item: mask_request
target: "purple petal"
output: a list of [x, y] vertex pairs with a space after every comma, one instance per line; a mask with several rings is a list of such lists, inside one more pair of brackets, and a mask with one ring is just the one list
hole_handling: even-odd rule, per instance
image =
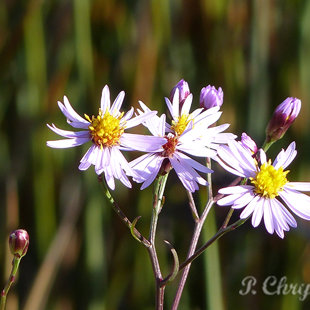
[[267, 157], [265, 152], [263, 151], [265, 150], [259, 149], [259, 153], [260, 159], [262, 165], [267, 162]]
[[[145, 181], [141, 187], [141, 190], [145, 189], [147, 187], [152, 183], [157, 176], [162, 164], [163, 158], [159, 157], [156, 157], [152, 164], [151, 174], [150, 172], [148, 176], [148, 177]], [[148, 169], [150, 169], [149, 166]]]
[[252, 192], [253, 190], [253, 186], [249, 185], [241, 185], [237, 186], [231, 186], [223, 188], [221, 188], [218, 192], [221, 194], [235, 194], [240, 193], [244, 194], [248, 192]]
[[[169, 99], [167, 98], [165, 98], [165, 101], [170, 113], [172, 116], [173, 118], [173, 107]], [[177, 116], [178, 118], [178, 115]]]
[[272, 215], [270, 203], [269, 199], [264, 199], [264, 221], [266, 229], [269, 232], [267, 233], [273, 234], [274, 230], [273, 216]]
[[251, 191], [246, 193], [245, 193], [239, 198], [234, 201], [233, 207], [234, 209], [238, 209], [242, 208], [250, 203], [254, 198], [255, 197], [253, 192]]
[[112, 174], [108, 173], [107, 169], [105, 172], [105, 178], [107, 183], [111, 190], [114, 190], [115, 189], [115, 185], [114, 178]]
[[203, 165], [182, 153], [178, 152], [178, 156], [186, 163], [190, 166], [199, 171], [206, 173], [211, 173], [214, 171]]
[[110, 94], [109, 87], [106, 85], [105, 85], [102, 91], [101, 102], [101, 104], [100, 104], [102, 112], [105, 113], [108, 108], [110, 111]]
[[126, 128], [131, 128], [136, 126], [142, 123], [148, 119], [153, 117], [153, 116], [157, 114], [157, 111], [149, 111], [151, 112], [147, 112], [133, 118], [127, 121], [126, 126]]
[[179, 104], [180, 103], [179, 100], [179, 91], [177, 88], [173, 97], [172, 106], [172, 114], [171, 114], [174, 120], [177, 121], [180, 113]]
[[278, 193], [283, 200], [294, 213], [300, 217], [307, 220], [310, 220], [310, 197], [304, 194], [292, 189], [285, 187], [283, 190]]
[[189, 94], [186, 98], [183, 104], [181, 111], [181, 115], [185, 114], [188, 115], [191, 107], [193, 96], [192, 94]]
[[125, 92], [123, 91], [121, 91], [118, 95], [114, 102], [113, 103], [111, 107], [110, 111], [113, 115], [115, 112], [119, 112], [125, 96]]
[[62, 130], [58, 128], [53, 124], [51, 125], [47, 124], [48, 128], [50, 129], [57, 134], [64, 137], [69, 138], [88, 138], [90, 141], [89, 135], [89, 131], [80, 131], [76, 132], [72, 131]]
[[75, 122], [89, 125], [89, 122], [87, 121], [78, 114], [72, 107], [67, 97], [65, 95], [64, 98], [64, 105], [60, 102], [58, 102], [58, 105], [61, 110], [69, 120]]
[[290, 182], [286, 184], [285, 187], [297, 190], [298, 191], [310, 191], [310, 182]]
[[297, 154], [297, 150], [296, 152], [295, 147], [296, 146], [295, 142], [292, 142], [285, 151], [283, 150], [279, 153], [274, 162], [273, 165], [276, 169], [279, 169], [281, 166], [284, 169], [293, 161]]
[[260, 198], [259, 196], [255, 196], [251, 202], [246, 206], [240, 215], [241, 220], [242, 219], [245, 219], [251, 215], [257, 206], [258, 208], [262, 202], [259, 198]]
[[162, 145], [163, 145], [168, 141], [164, 138], [144, 135], [134, 134], [125, 133], [121, 136], [120, 140], [121, 146], [123, 146], [136, 150], [147, 152], [155, 152], [162, 151]]
[[[257, 227], [261, 222], [263, 215], [264, 210], [263, 205], [263, 203], [262, 202], [257, 204], [253, 212], [252, 219], [251, 218], [252, 225], [253, 227]], [[257, 198], [256, 198], [257, 200], [259, 199]], [[257, 195], [256, 197], [258, 197]]]
[[234, 204], [235, 200], [236, 200], [243, 196], [243, 194], [241, 193], [238, 193], [234, 194], [228, 195], [218, 200], [217, 203], [220, 206], [226, 206]]
[[47, 141], [47, 146], [54, 148], [69, 148], [81, 145], [89, 141], [91, 139], [87, 138], [73, 138], [71, 139], [64, 139], [52, 141]]
[[287, 215], [283, 214], [283, 210], [280, 205], [281, 203], [276, 199], [272, 199], [268, 200], [270, 201], [271, 210], [273, 215], [273, 220], [275, 227], [278, 226], [282, 229], [286, 231], [290, 230], [289, 229], [289, 226], [286, 220], [286, 216]]

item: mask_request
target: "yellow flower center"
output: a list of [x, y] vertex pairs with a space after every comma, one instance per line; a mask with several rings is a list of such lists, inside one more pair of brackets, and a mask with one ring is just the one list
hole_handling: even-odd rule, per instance
[[289, 170], [283, 172], [283, 167], [276, 169], [271, 165], [271, 161], [269, 159], [268, 163], [264, 163], [260, 168], [260, 171], [256, 174], [255, 178], [250, 178], [251, 182], [255, 188], [254, 192], [264, 197], [272, 199], [278, 196], [279, 192], [283, 190], [283, 186], [288, 182], [286, 176], [289, 172]]
[[85, 118], [91, 123], [88, 128], [90, 132], [92, 141], [97, 145], [101, 147], [105, 146], [106, 147], [114, 146], [119, 144], [119, 140], [125, 129], [124, 124], [120, 125], [120, 121], [123, 116], [123, 112], [118, 117], [111, 115], [108, 108], [104, 114], [100, 108], [99, 113], [97, 117], [93, 116], [91, 118], [85, 114]]
[[178, 140], [177, 136], [169, 135], [165, 137], [167, 139], [167, 143], [164, 145], [163, 146], [164, 151], [162, 152], [162, 156], [167, 157], [171, 157], [174, 153], [175, 152], [178, 141]]
[[177, 119], [179, 120], [175, 121], [173, 119], [171, 129], [174, 130], [177, 135], [181, 135], [184, 131], [186, 127], [191, 120], [188, 114], [183, 114]]

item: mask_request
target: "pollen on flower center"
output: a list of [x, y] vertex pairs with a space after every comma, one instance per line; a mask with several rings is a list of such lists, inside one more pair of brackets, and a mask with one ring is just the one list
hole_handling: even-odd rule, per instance
[[97, 145], [101, 147], [105, 146], [108, 147], [119, 144], [119, 140], [124, 131], [124, 125], [120, 125], [120, 121], [123, 115], [123, 112], [118, 117], [111, 115], [107, 108], [106, 112], [104, 114], [100, 108], [99, 111], [98, 117], [92, 116], [91, 120], [88, 115], [85, 115], [85, 118], [91, 123], [88, 128], [90, 132], [92, 141]]
[[186, 127], [191, 120], [188, 114], [183, 114], [177, 119], [179, 120], [175, 121], [173, 119], [171, 129], [174, 130], [177, 135], [181, 135], [184, 131]]
[[254, 192], [264, 197], [272, 199], [278, 196], [279, 192], [283, 190], [283, 186], [288, 182], [286, 176], [290, 170], [283, 171], [283, 167], [276, 169], [271, 165], [271, 161], [269, 159], [268, 163], [264, 163], [260, 168], [260, 171], [256, 174], [255, 178], [250, 178], [251, 182], [255, 188]]
[[168, 139], [167, 140], [167, 143], [162, 146], [164, 150], [162, 153], [162, 156], [167, 157], [169, 157], [174, 154], [178, 141], [178, 137], [170, 134], [164, 138]]

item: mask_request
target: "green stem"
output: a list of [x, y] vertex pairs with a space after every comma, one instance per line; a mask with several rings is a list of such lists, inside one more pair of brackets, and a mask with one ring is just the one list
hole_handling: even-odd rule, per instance
[[234, 211], [233, 207], [232, 209], [231, 207], [225, 219], [221, 228], [224, 229], [227, 227], [231, 217]]
[[10, 274], [9, 279], [6, 284], [4, 289], [3, 289], [1, 293], [0, 306], [0, 310], [4, 310], [5, 308], [7, 295], [9, 290], [11, 286], [15, 280], [15, 277], [18, 270], [19, 264], [21, 260], [21, 257], [14, 256], [12, 263], [12, 269]]
[[[120, 218], [125, 225], [131, 230], [132, 230], [132, 223], [128, 218], [122, 211], [119, 207], [117, 203], [115, 201], [109, 190], [109, 189], [103, 177], [102, 181], [105, 190], [105, 194], [111, 205], [113, 209]], [[136, 238], [146, 247], [150, 247], [150, 244], [148, 240], [135, 228], [133, 230]]]
[[156, 310], [162, 310], [164, 303], [164, 297], [165, 285], [162, 285], [163, 279], [161, 272], [157, 254], [155, 244], [155, 240], [158, 220], [159, 214], [161, 211], [164, 201], [164, 196], [163, 196], [168, 176], [167, 172], [164, 176], [159, 176], [155, 184], [154, 195], [153, 207], [152, 212], [152, 217], [151, 221], [149, 238], [148, 242], [150, 243], [150, 247], [147, 248], [150, 258], [154, 274], [156, 287]]
[[162, 285], [162, 276], [157, 255], [155, 245], [155, 238], [158, 219], [159, 214], [162, 208], [164, 200], [164, 196], [163, 196], [168, 175], [168, 173], [163, 176], [159, 177], [155, 185], [154, 198], [152, 217], [150, 231], [150, 236], [148, 241], [135, 227], [136, 222], [138, 218], [133, 221], [133, 224], [119, 207], [115, 201], [103, 177], [101, 180], [104, 186], [105, 194], [111, 205], [113, 209], [122, 221], [131, 231], [135, 238], [139, 240], [147, 249], [150, 257], [152, 266], [154, 273], [156, 284], [156, 310], [162, 310], [163, 308], [164, 294], [165, 286]]
[[269, 141], [268, 143], [266, 139], [262, 147], [262, 148], [266, 153], [268, 150], [275, 141]]
[[168, 173], [163, 176], [159, 176], [157, 181], [156, 181], [154, 193], [154, 198], [152, 216], [150, 229], [149, 242], [154, 246], [158, 219], [159, 214], [161, 211], [164, 201], [162, 200], [164, 200], [163, 196], [168, 176]]
[[164, 307], [164, 300], [165, 286], [162, 285], [163, 278], [161, 272], [155, 245], [156, 229], [157, 229], [158, 217], [164, 203], [164, 193], [169, 173], [164, 174], [166, 175], [159, 176], [155, 184], [153, 206], [151, 223], [149, 241], [151, 245], [148, 249], [153, 269], [155, 279], [156, 289], [156, 298], [155, 296], [156, 305], [155, 310], [162, 310]]

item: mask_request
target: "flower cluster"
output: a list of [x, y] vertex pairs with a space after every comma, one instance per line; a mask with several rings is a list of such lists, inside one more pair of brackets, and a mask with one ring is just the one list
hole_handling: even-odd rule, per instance
[[[114, 179], [120, 180], [126, 187], [131, 187], [128, 175], [137, 183], [142, 183], [141, 189], [148, 187], [159, 174], [163, 174], [173, 169], [186, 190], [193, 192], [199, 189], [199, 184], [207, 187], [208, 183], [202, 174], [214, 172], [203, 163], [193, 157], [214, 159], [227, 171], [243, 179], [241, 184], [220, 189], [218, 194], [223, 197], [216, 202], [221, 206], [230, 206], [234, 209], [243, 209], [240, 215], [240, 219], [248, 219], [252, 214], [252, 226], [257, 227], [263, 221], [269, 234], [276, 232], [283, 239], [284, 232], [298, 225], [292, 213], [306, 220], [310, 220], [310, 197], [300, 192], [310, 191], [310, 182], [291, 182], [287, 179], [289, 171], [285, 170], [293, 160], [297, 154], [295, 141], [291, 143], [286, 150], [282, 150], [273, 162], [267, 158], [266, 151], [270, 145], [281, 138], [299, 114], [302, 102], [298, 99], [289, 97], [277, 107], [266, 129], [266, 140], [263, 148], [259, 149], [253, 139], [244, 132], [238, 142], [234, 134], [224, 132], [230, 124], [215, 125], [221, 115], [220, 108], [223, 103], [223, 90], [209, 85], [201, 89], [199, 107], [192, 109], [193, 96], [186, 81], [182, 80], [171, 91], [169, 98], [164, 99], [170, 115], [157, 116], [157, 111], [150, 110], [143, 102], [139, 101], [140, 108], [135, 113], [132, 107], [125, 115], [121, 109], [125, 94], [122, 90], [111, 105], [108, 85], [103, 88], [98, 116], [79, 116], [74, 110], [65, 96], [64, 103], [58, 102], [59, 108], [66, 117], [69, 124], [80, 131], [61, 130], [53, 124], [47, 126], [53, 131], [66, 139], [46, 142], [48, 146], [55, 148], [69, 148], [91, 142], [91, 145], [81, 160], [79, 170], [86, 170], [93, 164], [97, 175], [103, 174], [108, 185], [112, 189], [116, 188]], [[141, 124], [146, 127], [152, 135], [145, 135], [128, 133], [127, 130]], [[124, 157], [122, 151], [141, 151], [146, 153], [129, 162]]]
[[92, 140], [92, 145], [81, 160], [79, 167], [80, 170], [87, 170], [91, 165], [95, 165], [95, 170], [98, 175], [104, 173], [105, 179], [111, 189], [115, 188], [114, 178], [118, 179], [128, 187], [132, 186], [127, 176], [140, 178], [130, 166], [121, 151], [126, 150], [136, 150], [148, 152], [160, 149], [165, 140], [159, 137], [154, 137], [127, 133], [125, 130], [141, 124], [146, 119], [157, 113], [155, 112], [150, 112], [139, 116], [133, 117], [134, 111], [132, 107], [125, 115], [120, 109], [125, 95], [125, 93], [121, 91], [111, 106], [109, 88], [105, 86], [102, 92], [101, 102], [98, 115], [90, 117], [87, 115], [83, 118], [77, 114], [68, 101], [67, 97], [64, 97], [64, 103], [58, 102], [59, 108], [67, 118], [68, 123], [75, 128], [84, 129], [76, 132], [58, 129], [54, 124], [47, 126], [54, 132], [66, 138], [66, 139], [54, 141], [48, 141], [47, 145], [54, 148], [66, 148], [81, 145]]
[[[257, 227], [263, 219], [268, 233], [273, 234], [275, 231], [279, 237], [284, 238], [284, 231], [288, 231], [292, 227], [296, 227], [297, 223], [291, 212], [304, 219], [310, 220], [310, 197], [299, 191], [310, 191], [310, 182], [289, 182], [287, 178], [289, 170], [285, 170], [297, 155], [296, 146], [295, 142], [292, 142], [285, 151], [281, 151], [273, 162], [269, 159], [263, 149], [258, 150], [255, 142], [247, 135], [244, 132], [240, 142], [230, 141], [227, 146], [222, 145], [218, 150], [217, 161], [229, 172], [243, 178], [246, 182], [240, 185], [223, 188], [218, 191], [226, 196], [218, 201], [218, 205], [223, 206], [231, 205], [233, 209], [240, 209], [244, 208], [240, 215], [240, 219], [246, 219], [252, 215], [252, 223], [253, 227]], [[283, 137], [286, 131], [299, 114], [301, 106], [301, 101], [296, 98], [286, 98], [276, 109], [266, 129], [266, 145], [274, 142]]]
[[285, 203], [291, 211], [303, 219], [310, 220], [310, 197], [298, 191], [310, 191], [310, 183], [306, 182], [289, 182], [287, 178], [288, 171], [285, 170], [295, 157], [297, 153], [295, 146], [295, 142], [292, 142], [285, 151], [281, 151], [273, 162], [267, 159], [266, 153], [260, 148], [257, 158], [252, 156], [252, 152], [245, 148], [239, 143], [235, 141], [231, 141], [228, 146], [221, 146], [218, 151], [218, 161], [225, 169], [238, 176], [240, 176], [249, 180], [249, 184], [228, 187], [220, 189], [219, 193], [228, 195], [218, 201], [218, 205], [223, 206], [232, 205], [232, 208], [237, 209], [245, 208], [239, 216], [244, 219], [252, 215], [252, 223], [253, 227], [257, 227], [263, 219], [267, 230], [270, 234], [276, 232], [282, 239], [284, 236], [284, 231], [288, 231], [290, 226], [295, 228], [297, 225], [296, 221], [292, 215], [283, 203]]
[[[189, 157], [188, 155], [214, 158], [216, 155], [216, 150], [221, 143], [225, 143], [236, 138], [236, 136], [230, 133], [222, 133], [229, 125], [227, 124], [213, 127], [209, 127], [220, 118], [219, 105], [207, 110], [201, 108], [197, 109], [190, 113], [193, 96], [189, 93], [184, 100], [179, 94], [179, 89], [176, 88], [171, 102], [169, 98], [165, 98], [167, 106], [172, 118], [171, 124], [167, 123], [165, 114], [160, 117], [154, 116], [145, 122], [144, 124], [154, 136], [166, 138], [166, 142], [163, 146], [163, 150], [156, 152], [151, 152], [138, 158], [130, 163], [136, 172], [142, 177], [144, 181], [142, 189], [152, 183], [159, 171], [165, 159], [176, 172], [180, 180], [186, 189], [192, 192], [198, 189], [198, 183], [202, 185], [207, 185], [207, 181], [200, 176], [195, 170], [206, 173], [212, 173], [210, 169]], [[144, 104], [140, 102], [143, 111], [139, 110], [140, 116], [150, 111]], [[183, 103], [181, 108], [180, 103]]]
[[[142, 189], [151, 184], [158, 174], [166, 158], [174, 169], [185, 188], [192, 192], [198, 189], [198, 184], [207, 185], [206, 180], [196, 172], [211, 173], [212, 171], [186, 154], [202, 157], [215, 157], [217, 147], [222, 143], [226, 143], [236, 137], [231, 134], [222, 132], [229, 126], [228, 124], [211, 127], [219, 118], [221, 114], [219, 110], [220, 104], [216, 105], [209, 109], [197, 109], [190, 113], [193, 96], [190, 92], [188, 84], [182, 79], [171, 91], [171, 100], [166, 97], [166, 103], [172, 117], [171, 124], [166, 123], [166, 116], [157, 117], [157, 111], [152, 111], [144, 104], [140, 102], [141, 109], [139, 109], [137, 115], [133, 117], [134, 111], [132, 107], [126, 114], [120, 111], [124, 99], [125, 93], [121, 91], [111, 106], [109, 87], [105, 86], [102, 92], [101, 102], [98, 115], [90, 117], [86, 114], [84, 118], [77, 114], [70, 104], [68, 99], [64, 96], [64, 103], [58, 102], [59, 108], [66, 117], [69, 124], [81, 131], [70, 131], [59, 129], [53, 124], [47, 126], [57, 134], [67, 139], [48, 141], [47, 145], [54, 148], [66, 148], [78, 146], [91, 141], [92, 143], [88, 150], [81, 160], [79, 170], [86, 170], [93, 164], [98, 175], [104, 174], [106, 182], [111, 189], [115, 188], [115, 179], [120, 180], [127, 188], [132, 186], [127, 176], [131, 176], [135, 182], [143, 183]], [[150, 131], [152, 135], [144, 135], [128, 133], [127, 130], [140, 124], [146, 126]], [[125, 158], [121, 151], [141, 151], [147, 153], [129, 163]], [[221, 88], [218, 93], [213, 88], [207, 99], [213, 102], [218, 102], [217, 97], [223, 97]], [[212, 96], [217, 98], [212, 100]]]

